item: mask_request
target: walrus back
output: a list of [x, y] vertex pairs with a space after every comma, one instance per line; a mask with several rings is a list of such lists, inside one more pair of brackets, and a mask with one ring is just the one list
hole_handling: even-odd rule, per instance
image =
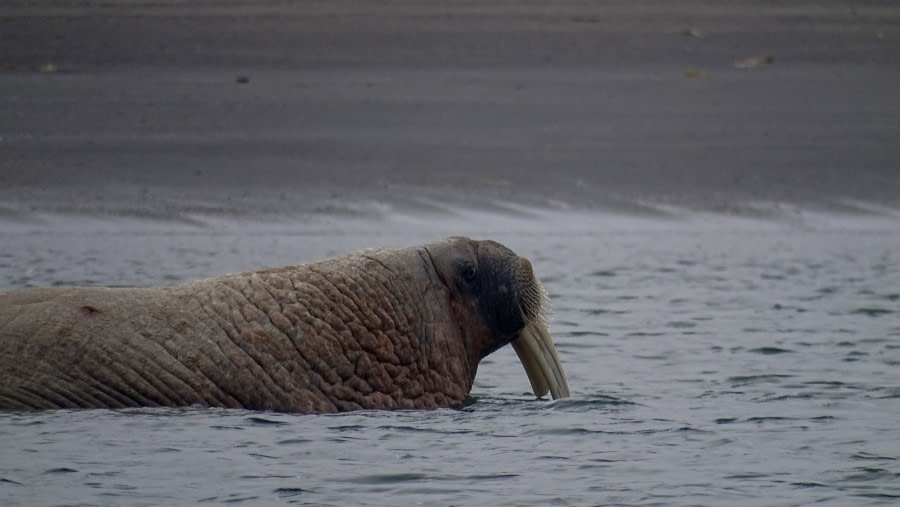
[[[152, 302], [164, 289], [138, 289], [70, 287], [13, 291], [0, 296], [0, 408], [81, 408], [171, 405], [177, 390], [158, 357], [158, 343], [172, 334], [166, 322], [152, 323]], [[143, 368], [143, 363], [158, 362], [157, 368]]]
[[[160, 406], [210, 406], [298, 412], [328, 412], [378, 407], [405, 408], [443, 406], [461, 402], [467, 392], [461, 382], [449, 381], [446, 370], [436, 369], [447, 346], [428, 342], [425, 322], [442, 321], [438, 303], [425, 303], [417, 280], [407, 286], [379, 260], [359, 256], [304, 266], [222, 276], [174, 287], [147, 289], [99, 288], [59, 288], [19, 290], [0, 295], [0, 408], [25, 409]], [[428, 304], [427, 319], [421, 317], [421, 306]]]

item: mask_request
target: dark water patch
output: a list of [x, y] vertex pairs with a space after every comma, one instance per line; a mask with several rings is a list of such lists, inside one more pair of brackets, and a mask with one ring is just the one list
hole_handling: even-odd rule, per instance
[[891, 400], [900, 399], [900, 393], [896, 392], [894, 392], [887, 395], [874, 397], [873, 399], [878, 400]]
[[631, 430], [620, 430], [592, 429], [584, 427], [572, 426], [566, 427], [548, 428], [542, 428], [526, 431], [525, 436], [585, 436], [592, 437], [600, 435], [653, 435], [671, 433], [700, 433], [704, 434], [709, 433], [709, 431], [689, 426], [684, 426], [660, 428], [646, 428]]
[[784, 374], [763, 374], [761, 375], [737, 376], [727, 378], [726, 382], [730, 383], [733, 387], [772, 383], [779, 383], [785, 379], [796, 377], [794, 375]]
[[[495, 474], [477, 474], [460, 477], [464, 480], [479, 481], [501, 481], [515, 478], [520, 476], [520, 474], [508, 473], [499, 473]], [[457, 478], [452, 478], [455, 480]]]
[[852, 455], [851, 458], [858, 460], [866, 460], [889, 461], [896, 461], [899, 459], [896, 457], [881, 455], [877, 455], [865, 452], [860, 452]]
[[760, 354], [765, 355], [774, 355], [788, 353], [793, 353], [794, 351], [777, 347], [771, 346], [767, 346], [747, 350], [748, 352]]
[[280, 487], [273, 490], [273, 493], [278, 496], [284, 498], [288, 498], [316, 492], [298, 487]]
[[281, 440], [276, 443], [279, 445], [292, 445], [312, 443], [314, 440], [303, 438], [292, 438], [288, 439]]
[[259, 416], [254, 416], [244, 419], [252, 425], [269, 426], [274, 426], [285, 425], [289, 423], [287, 422]]
[[45, 474], [59, 474], [76, 473], [79, 471], [74, 469], [66, 467], [60, 467], [56, 468], [49, 469], [44, 471]]
[[746, 423], [759, 425], [771, 423], [798, 422], [804, 422], [823, 423], [835, 420], [836, 418], [832, 416], [821, 416], [809, 418], [803, 418], [776, 416], [758, 416], [746, 418], [721, 418], [714, 421], [717, 424], [725, 425], [732, 424], [746, 424]]
[[651, 337], [664, 336], [666, 333], [658, 332], [633, 332], [625, 335], [625, 336], [630, 337]]
[[218, 501], [225, 503], [236, 503], [251, 502], [255, 502], [260, 500], [260, 496], [246, 495], [232, 494], [227, 497], [223, 498], [219, 498]]
[[893, 481], [900, 477], [900, 473], [893, 472], [885, 469], [870, 467], [862, 467], [851, 470], [853, 471], [842, 480], [856, 482], [863, 481], [886, 480]]
[[4, 477], [0, 477], [0, 483], [4, 484], [25, 485], [24, 483], [11, 479]]
[[345, 479], [344, 482], [373, 485], [383, 485], [416, 482], [425, 481], [430, 477], [426, 474], [420, 473], [396, 473], [392, 474], [375, 474], [356, 477]]
[[689, 321], [671, 321], [665, 324], [667, 325], [665, 326], [677, 329], [693, 328], [699, 325], [695, 322]]
[[855, 496], [865, 498], [884, 500], [894, 500], [900, 498], [900, 493], [896, 494], [886, 493], [870, 493], [857, 493], [853, 495]]
[[113, 471], [93, 472], [89, 472], [87, 475], [91, 477], [116, 477], [122, 475], [122, 472], [118, 470]]
[[646, 435], [662, 433], [692, 433], [705, 434], [712, 433], [708, 430], [706, 430], [689, 426], [681, 426], [676, 428], [656, 429], [652, 429], [642, 430], [637, 433]]
[[811, 482], [793, 482], [789, 485], [796, 487], [805, 489], [812, 488], [832, 488], [832, 486], [823, 483]]
[[401, 433], [420, 433], [444, 435], [453, 434], [468, 434], [474, 432], [471, 430], [450, 430], [446, 428], [438, 429], [423, 427], [388, 425], [381, 426], [376, 429]]
[[839, 389], [862, 390], [868, 389], [867, 387], [834, 380], [821, 380], [819, 381], [807, 381], [802, 384], [806, 386], [815, 386], [827, 389]]
[[596, 277], [613, 277], [617, 276], [616, 272], [609, 270], [598, 270], [600, 271], [595, 271], [589, 274], [589, 276]]
[[609, 315], [624, 315], [630, 313], [629, 311], [625, 310], [614, 310], [599, 308], [594, 309], [584, 309], [580, 310], [581, 313], [592, 316]]
[[[573, 337], [588, 336], [608, 336], [610, 334], [596, 331], [569, 331], [567, 332], [561, 333], [561, 335]], [[557, 347], [568, 346], [572, 346], [572, 343], [563, 343], [561, 344], [557, 344], [556, 343]]]
[[257, 458], [269, 459], [273, 459], [273, 460], [283, 458], [280, 456], [276, 456], [268, 455], [260, 453], [255, 453], [251, 452], [246, 455], [251, 456]]
[[617, 431], [598, 429], [591, 429], [582, 427], [570, 426], [564, 427], [545, 427], [526, 431], [524, 435], [529, 437], [534, 436], [586, 436], [609, 435], [627, 435], [640, 433], [637, 431]]
[[884, 299], [890, 301], [894, 302], [896, 301], [900, 301], [900, 293], [891, 293], [883, 296]]
[[747, 480], [766, 479], [771, 477], [771, 474], [755, 473], [745, 473], [741, 474], [737, 474], [729, 475], [722, 478], [729, 480]]
[[350, 425], [345, 425], [329, 426], [328, 429], [339, 432], [351, 432], [362, 431], [368, 429], [368, 426], [355, 424]]
[[778, 395], [768, 395], [755, 398], [753, 400], [761, 403], [774, 402], [780, 402], [794, 400], [808, 400], [817, 398], [821, 396], [813, 393], [800, 393], [802, 394]]
[[849, 313], [852, 315], [863, 315], [871, 317], [880, 317], [889, 314], [896, 313], [892, 310], [883, 308], [871, 307], [866, 307], [854, 310]]
[[15, 417], [10, 419], [12, 425], [21, 427], [28, 426], [39, 426], [47, 423], [45, 421], [32, 418], [23, 419], [17, 418], [19, 417]]

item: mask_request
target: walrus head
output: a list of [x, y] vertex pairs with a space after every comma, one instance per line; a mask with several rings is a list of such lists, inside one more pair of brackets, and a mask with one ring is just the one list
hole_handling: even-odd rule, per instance
[[[423, 246], [441, 282], [446, 289], [460, 325], [460, 334], [468, 339], [467, 350], [474, 352], [470, 360], [474, 371], [479, 360], [511, 342], [530, 380], [535, 395], [540, 397], [550, 393], [554, 399], [570, 396], [568, 386], [554, 343], [549, 333], [547, 320], [548, 298], [541, 283], [534, 273], [530, 262], [499, 243], [490, 240], [474, 241], [467, 238], [457, 237]], [[470, 318], [464, 318], [458, 314], [465, 312]]]

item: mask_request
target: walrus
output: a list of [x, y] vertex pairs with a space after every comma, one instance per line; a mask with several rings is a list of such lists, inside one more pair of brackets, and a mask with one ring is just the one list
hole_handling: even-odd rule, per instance
[[171, 406], [220, 407], [298, 413], [320, 413], [370, 409], [429, 409], [464, 405], [473, 384], [480, 360], [510, 342], [520, 358], [536, 396], [567, 397], [570, 391], [546, 322], [547, 296], [529, 261], [497, 242], [456, 237], [415, 247], [365, 250], [342, 257], [309, 264], [219, 276], [175, 286], [152, 288], [59, 287], [14, 290], [0, 295], [0, 408], [7, 410]]

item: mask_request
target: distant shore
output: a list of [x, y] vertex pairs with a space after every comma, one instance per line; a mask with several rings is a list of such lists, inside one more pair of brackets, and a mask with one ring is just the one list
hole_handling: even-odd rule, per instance
[[26, 221], [43, 213], [171, 219], [195, 213], [266, 217], [325, 213], [366, 214], [377, 204], [408, 211], [518, 204], [556, 209], [570, 207], [642, 214], [664, 213], [671, 208], [766, 216], [785, 204], [854, 214], [900, 208], [900, 9], [877, 3], [725, 6], [712, 1], [602, 3], [485, 2], [453, 6], [404, 1], [374, 4], [293, 2], [264, 5], [248, 2], [200, 6], [56, 3], [53, 8], [1, 6], [0, 64], [0, 221]]

